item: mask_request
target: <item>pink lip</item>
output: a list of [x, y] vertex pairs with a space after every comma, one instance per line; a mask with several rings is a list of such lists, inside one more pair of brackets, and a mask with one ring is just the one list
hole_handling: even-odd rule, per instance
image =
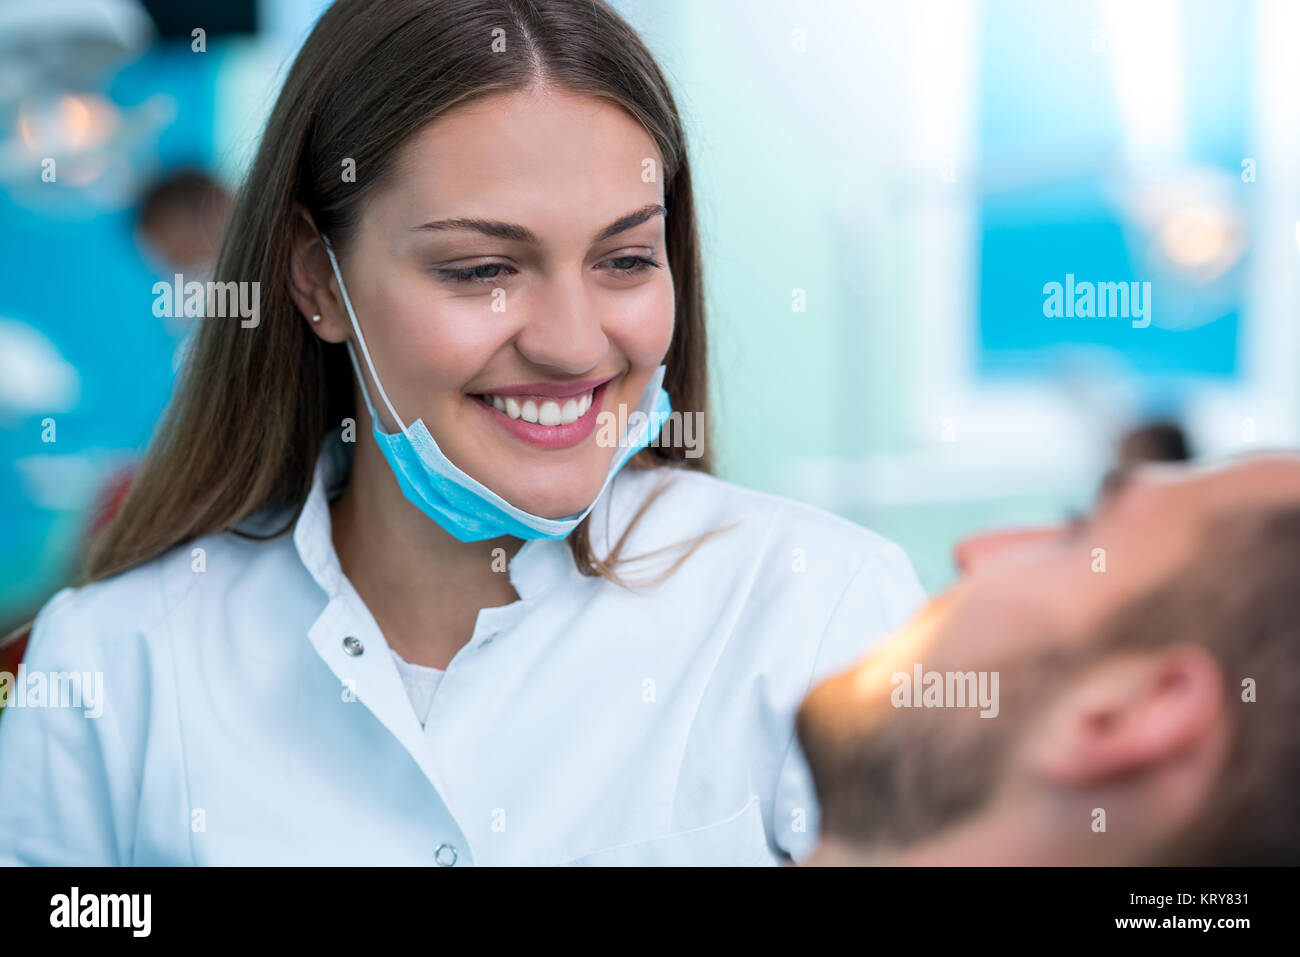
[[[493, 418], [495, 422], [517, 439], [539, 448], [548, 449], [563, 449], [579, 444], [593, 432], [609, 379], [596, 381], [591, 406], [582, 416], [572, 423], [555, 426], [544, 426], [519, 419], [514, 419], [485, 400], [479, 395], [470, 396], [471, 400]], [[588, 385], [573, 392], [574, 386], [550, 386], [550, 391], [538, 391], [538, 387], [546, 384], [540, 383], [524, 387], [517, 387], [488, 393], [494, 395], [542, 395], [555, 397], [579, 394], [593, 387]]]

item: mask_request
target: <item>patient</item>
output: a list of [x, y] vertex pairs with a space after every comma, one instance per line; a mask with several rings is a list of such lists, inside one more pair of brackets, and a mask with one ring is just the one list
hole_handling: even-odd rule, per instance
[[1300, 864], [1300, 457], [1272, 455], [1212, 468], [1144, 464], [1111, 486], [1093, 516], [1033, 541], [1022, 537], [1001, 551], [986, 551], [956, 586], [857, 666], [814, 687], [799, 709], [796, 731], [811, 768], [821, 809], [820, 843], [807, 864], [1051, 865]]

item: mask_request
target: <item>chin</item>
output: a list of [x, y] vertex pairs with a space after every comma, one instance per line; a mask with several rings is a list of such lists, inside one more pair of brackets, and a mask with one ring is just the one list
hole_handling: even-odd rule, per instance
[[493, 457], [483, 468], [465, 468], [466, 472], [517, 508], [543, 518], [554, 519], [567, 517], [585, 509], [600, 491], [610, 463], [610, 450], [596, 448], [575, 450], [567, 461], [560, 460], [561, 453], [553, 452]]
[[539, 462], [518, 461], [513, 468], [502, 469], [499, 462], [490, 477], [482, 481], [516, 507], [543, 518], [563, 518], [584, 510], [599, 493], [609, 465], [608, 450], [599, 450], [603, 454], [592, 456], [589, 452], [566, 463], [555, 459]]
[[575, 496], [571, 493], [561, 496], [538, 496], [534, 493], [514, 496], [508, 494], [503, 496], [517, 507], [540, 517], [554, 519], [564, 518], [581, 511], [590, 503], [599, 490], [599, 486], [594, 486], [586, 497]]

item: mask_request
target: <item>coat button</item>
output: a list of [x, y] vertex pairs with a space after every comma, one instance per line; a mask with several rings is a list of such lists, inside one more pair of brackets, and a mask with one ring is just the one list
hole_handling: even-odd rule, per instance
[[348, 636], [343, 641], [343, 647], [348, 654], [354, 656], [358, 656], [362, 654], [364, 650], [363, 643], [357, 638], [353, 636]]
[[458, 856], [456, 848], [449, 844], [444, 843], [438, 846], [435, 852], [435, 862], [440, 866], [454, 866]]

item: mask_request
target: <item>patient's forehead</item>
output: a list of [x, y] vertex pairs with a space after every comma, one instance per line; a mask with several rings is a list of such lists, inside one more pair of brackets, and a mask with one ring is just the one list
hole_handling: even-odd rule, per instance
[[1282, 451], [1246, 455], [1205, 463], [1146, 463], [1127, 470], [1113, 497], [1145, 490], [1150, 493], [1200, 497], [1208, 505], [1243, 505], [1249, 503], [1245, 496], [1263, 494], [1280, 503], [1288, 499], [1300, 499], [1300, 454]]
[[1227, 506], [1300, 503], [1300, 456], [1286, 453], [1275, 453], [1242, 459], [1217, 467], [1208, 467], [1204, 473], [1207, 485], [1211, 486], [1215, 504]]

